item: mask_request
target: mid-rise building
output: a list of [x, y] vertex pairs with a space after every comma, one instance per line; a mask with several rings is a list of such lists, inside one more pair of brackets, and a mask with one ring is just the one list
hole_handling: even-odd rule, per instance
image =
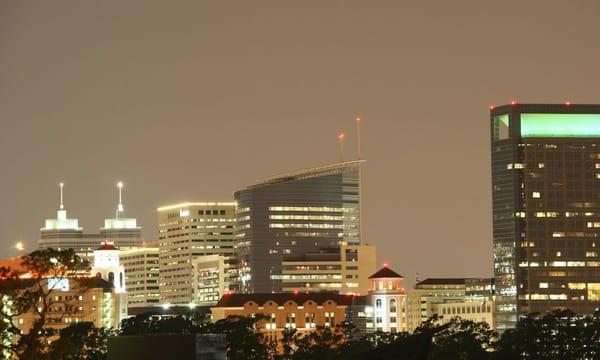
[[343, 243], [336, 247], [317, 250], [301, 254], [295, 258], [285, 255], [281, 268], [281, 275], [273, 275], [272, 279], [281, 281], [281, 288], [283, 292], [304, 291], [316, 292], [323, 291], [334, 291], [344, 294], [366, 295], [369, 290], [369, 277], [376, 270], [376, 247], [369, 245], [348, 245]]
[[272, 293], [234, 294], [224, 295], [216, 306], [211, 309], [214, 322], [232, 316], [250, 316], [256, 314], [263, 314], [268, 318], [259, 322], [259, 329], [269, 341], [280, 343], [285, 329], [297, 329], [298, 333], [302, 335], [315, 330], [317, 326], [335, 327], [345, 321], [347, 317], [347, 312], [358, 300], [366, 298], [352, 295], [342, 295], [335, 293]]
[[493, 108], [490, 112], [491, 138], [494, 271], [496, 291], [496, 323], [499, 331], [514, 327], [520, 315], [535, 312], [543, 313], [555, 309], [569, 309], [579, 314], [591, 314], [599, 307], [600, 299], [600, 204], [598, 195], [600, 191], [600, 105], [556, 104], [512, 104]]
[[160, 279], [159, 283], [161, 304], [191, 304], [195, 300], [192, 286], [194, 276], [192, 261], [199, 257], [210, 255], [220, 255], [226, 257], [228, 265], [235, 265], [234, 230], [236, 204], [232, 202], [214, 203], [185, 203], [161, 207], [158, 209], [159, 231], [158, 237], [159, 249], [159, 261]]
[[485, 278], [429, 278], [417, 283], [408, 293], [407, 320], [407, 327], [409, 332], [413, 332], [417, 327], [435, 315], [439, 317], [438, 323], [445, 323], [454, 317], [480, 322], [486, 322], [493, 329], [495, 325], [493, 316], [494, 312], [493, 279]]
[[289, 173], [264, 179], [234, 194], [238, 207], [237, 214], [236, 237], [240, 267], [241, 290], [245, 292], [282, 292], [282, 263], [286, 258], [295, 259], [320, 249], [336, 247], [343, 243], [350, 245], [360, 245], [360, 167], [363, 161], [352, 161]]
[[125, 282], [128, 295], [128, 310], [135, 308], [156, 306], [160, 303], [159, 292], [159, 250], [157, 244], [146, 244], [142, 247], [128, 250], [121, 250], [119, 254], [120, 261], [124, 268], [125, 274]]
[[409, 332], [413, 332], [419, 325], [437, 313], [437, 304], [462, 302], [465, 298], [465, 278], [429, 278], [415, 284], [414, 288], [408, 292], [408, 305], [407, 309], [408, 317], [407, 321]]
[[[47, 278], [41, 283], [45, 293], [51, 289], [52, 302], [46, 314], [45, 327], [58, 331], [73, 324], [83, 322], [91, 322], [97, 327], [112, 328], [117, 329], [123, 317], [122, 294], [115, 293], [112, 283], [101, 278], [91, 277], [76, 277], [72, 278]], [[15, 317], [14, 322], [21, 334], [27, 334], [39, 318], [39, 314], [32, 309]], [[0, 294], [0, 305], [7, 314], [15, 310], [11, 308], [11, 302], [9, 296]], [[31, 278], [23, 277], [18, 285], [25, 289], [32, 287], [37, 288], [37, 283]], [[2, 341], [14, 342], [18, 341], [18, 336], [10, 335]], [[11, 358], [10, 353], [0, 350], [0, 354], [5, 358]], [[56, 339], [58, 334], [49, 338], [51, 341]], [[39, 306], [47, 306], [40, 301]]]
[[237, 265], [233, 257], [214, 254], [194, 257], [191, 261], [192, 269], [192, 303], [199, 306], [215, 306], [224, 294], [235, 292], [238, 284]]

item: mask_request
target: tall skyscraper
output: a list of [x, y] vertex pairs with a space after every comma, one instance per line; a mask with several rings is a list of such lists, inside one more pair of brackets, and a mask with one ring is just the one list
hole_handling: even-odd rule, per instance
[[491, 135], [494, 269], [496, 292], [496, 325], [500, 331], [514, 326], [520, 315], [532, 312], [543, 312], [558, 308], [567, 308], [579, 314], [590, 314], [600, 305], [600, 260], [599, 256], [600, 237], [600, 105], [576, 105], [567, 103], [559, 105], [515, 104], [492, 108], [491, 113]]
[[84, 233], [83, 228], [79, 227], [77, 219], [69, 219], [63, 201], [63, 192], [64, 184], [60, 182], [60, 203], [56, 219], [46, 219], [44, 227], [40, 229], [40, 239], [37, 246], [42, 249], [47, 248], [67, 249], [72, 248], [81, 257], [93, 262], [94, 251], [103, 243], [108, 240], [108, 241], [121, 249], [129, 249], [142, 246], [143, 242], [141, 238], [141, 227], [137, 226], [137, 222], [135, 218], [128, 218], [124, 217], [124, 210], [122, 200], [122, 192], [123, 184], [118, 182], [119, 198], [115, 218], [105, 219], [104, 225], [99, 232], [89, 233]]
[[158, 236], [159, 248], [159, 259], [160, 279], [159, 283], [161, 304], [187, 304], [194, 303], [196, 289], [192, 289], [194, 272], [192, 261], [197, 258], [208, 255], [219, 255], [225, 257], [228, 265], [235, 265], [234, 235], [235, 215], [236, 204], [232, 202], [226, 203], [185, 203], [162, 207], [158, 208], [159, 232]]
[[93, 255], [93, 251], [100, 245], [99, 241], [92, 244], [85, 244], [82, 242], [83, 234], [83, 228], [79, 226], [78, 219], [69, 219], [67, 215], [67, 211], [64, 205], [63, 198], [64, 183], [60, 183], [59, 187], [60, 191], [60, 197], [59, 208], [55, 219], [45, 219], [45, 226], [40, 229], [40, 238], [38, 242], [38, 247], [42, 249], [49, 248], [64, 249], [73, 248], [79, 255], [89, 259]]
[[104, 227], [100, 228], [99, 237], [104, 241], [108, 241], [113, 243], [122, 250], [140, 247], [143, 245], [141, 234], [142, 228], [137, 225], [137, 220], [134, 218], [129, 218], [125, 217], [122, 196], [123, 183], [119, 182], [117, 185], [118, 189], [118, 203], [114, 218], [105, 219], [104, 223]]
[[362, 160], [342, 163], [289, 173], [264, 179], [234, 194], [238, 207], [237, 212], [236, 235], [237, 247], [240, 265], [241, 290], [245, 292], [282, 292], [282, 262], [286, 257], [297, 258], [322, 248], [338, 247], [342, 242], [351, 245], [360, 244], [360, 168]]

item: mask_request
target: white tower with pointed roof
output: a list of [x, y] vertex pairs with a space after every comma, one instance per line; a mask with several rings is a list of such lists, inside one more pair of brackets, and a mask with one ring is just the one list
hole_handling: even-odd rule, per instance
[[403, 277], [390, 269], [386, 265], [381, 269], [369, 277], [370, 284], [369, 297], [373, 310], [373, 321], [374, 327], [372, 330], [376, 331], [393, 332], [391, 333], [406, 331], [407, 327], [406, 300], [406, 295]]

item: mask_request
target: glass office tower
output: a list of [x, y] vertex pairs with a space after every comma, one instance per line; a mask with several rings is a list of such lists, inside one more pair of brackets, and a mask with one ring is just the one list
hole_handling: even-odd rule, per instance
[[245, 292], [281, 292], [281, 263], [286, 257], [295, 258], [322, 248], [336, 247], [343, 242], [351, 245], [360, 243], [360, 168], [362, 161], [352, 161], [322, 167], [299, 171], [265, 179], [234, 194], [237, 204], [236, 239], [240, 270], [241, 290]]
[[514, 327], [519, 315], [533, 312], [543, 312], [559, 308], [567, 308], [579, 314], [589, 314], [600, 306], [600, 161], [600, 105], [571, 105], [512, 104], [491, 109], [491, 135], [494, 271], [496, 290], [496, 324], [499, 331]]

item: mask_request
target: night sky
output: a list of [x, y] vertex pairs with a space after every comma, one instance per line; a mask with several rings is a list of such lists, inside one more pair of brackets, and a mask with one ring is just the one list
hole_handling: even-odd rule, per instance
[[125, 181], [124, 200], [126, 214], [137, 218], [147, 240], [156, 239], [157, 207], [182, 201], [232, 201], [234, 191], [253, 183], [257, 178], [338, 161], [337, 131], [346, 130], [346, 159], [355, 158], [354, 116], [364, 116], [363, 134], [364, 180], [363, 233], [365, 242], [377, 245], [379, 262], [385, 261], [411, 281], [416, 276], [490, 276], [492, 272], [490, 165], [488, 106], [512, 101], [598, 103], [600, 78], [600, 1], [502, 1], [493, 6], [483, 1], [80, 1], [0, 1], [0, 203], [0, 257], [16, 255], [13, 244], [22, 240], [33, 251], [45, 218], [54, 217], [58, 204], [58, 182], [65, 181], [65, 207], [89, 233], [97, 230], [114, 212], [117, 200], [116, 181]]

